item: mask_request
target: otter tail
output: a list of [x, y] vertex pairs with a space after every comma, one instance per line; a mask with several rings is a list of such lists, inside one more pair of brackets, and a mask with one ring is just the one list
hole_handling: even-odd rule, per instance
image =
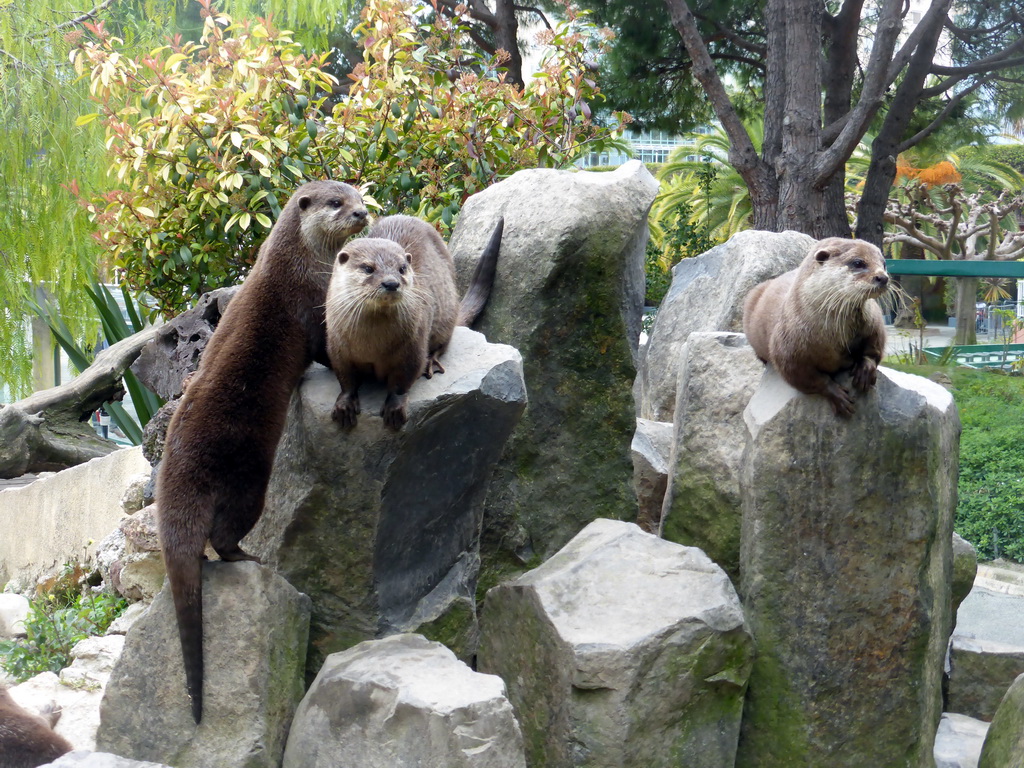
[[187, 689], [191, 700], [192, 714], [197, 725], [201, 722], [203, 707], [203, 676], [204, 672], [202, 596], [202, 558], [185, 556], [168, 558], [167, 569], [170, 581], [184, 663]]
[[458, 320], [457, 324], [463, 326], [471, 326], [480, 315], [489, 298], [496, 271], [497, 262], [504, 225], [504, 218], [500, 216], [487, 245], [478, 263], [469, 287], [460, 304]]

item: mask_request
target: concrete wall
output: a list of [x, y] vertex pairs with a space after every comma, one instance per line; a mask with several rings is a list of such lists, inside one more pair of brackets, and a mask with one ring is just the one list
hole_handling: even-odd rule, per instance
[[120, 500], [133, 476], [151, 471], [139, 447], [115, 451], [109, 455], [38, 479], [26, 486], [0, 490], [0, 587], [12, 580], [19, 590], [27, 588], [43, 577], [54, 575], [69, 561], [90, 562], [95, 554], [96, 545], [117, 526], [123, 516]]

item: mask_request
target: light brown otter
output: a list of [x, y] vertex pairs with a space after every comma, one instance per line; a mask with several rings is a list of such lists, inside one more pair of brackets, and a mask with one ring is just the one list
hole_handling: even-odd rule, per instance
[[889, 281], [883, 256], [877, 247], [865, 242], [829, 237], [815, 244], [798, 268], [755, 286], [747, 296], [744, 307], [743, 327], [751, 346], [762, 361], [769, 362], [789, 384], [803, 393], [825, 395], [837, 415], [850, 416], [853, 412], [853, 400], [848, 390], [833, 378], [838, 372], [849, 371], [855, 388], [863, 393], [875, 384], [877, 367], [883, 356], [885, 345], [884, 320], [876, 299], [886, 292]]
[[331, 416], [343, 427], [354, 427], [359, 410], [358, 389], [363, 380], [371, 377], [386, 384], [387, 395], [381, 414], [386, 425], [396, 430], [405, 423], [408, 391], [417, 378], [445, 372], [439, 358], [447, 348], [456, 325], [470, 325], [479, 316], [489, 296], [494, 277], [503, 227], [500, 219], [479, 262], [469, 289], [460, 304], [456, 287], [454, 263], [443, 240], [429, 223], [407, 216], [392, 216], [377, 221], [365, 238], [348, 243], [336, 259], [327, 298], [327, 350], [341, 388]]
[[40, 715], [34, 715], [15, 702], [4, 685], [0, 683], [0, 768], [35, 768], [49, 763], [73, 749], [73, 745], [52, 730], [61, 715], [61, 709], [52, 706]]
[[157, 493], [160, 538], [175, 607], [193, 716], [198, 724], [201, 719], [203, 682], [201, 564], [207, 539], [223, 560], [255, 559], [240, 549], [239, 542], [252, 528], [261, 514], [276, 448], [281, 435], [291, 394], [311, 360], [326, 360], [324, 306], [333, 258], [349, 237], [365, 227], [367, 212], [359, 193], [349, 185], [331, 180], [304, 184], [292, 196], [263, 245], [253, 269], [228, 306], [169, 425], [163, 457], [158, 470]]

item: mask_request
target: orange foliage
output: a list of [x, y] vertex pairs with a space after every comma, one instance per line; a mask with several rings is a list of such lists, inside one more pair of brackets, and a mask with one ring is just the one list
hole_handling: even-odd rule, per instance
[[948, 161], [944, 161], [928, 168], [922, 169], [918, 172], [917, 177], [924, 185], [941, 185], [960, 182], [962, 177], [953, 164]]

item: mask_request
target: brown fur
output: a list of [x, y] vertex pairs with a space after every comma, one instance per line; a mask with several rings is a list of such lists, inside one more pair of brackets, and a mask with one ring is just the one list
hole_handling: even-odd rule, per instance
[[339, 182], [310, 182], [293, 194], [263, 246], [250, 274], [228, 306], [169, 425], [164, 455], [159, 467], [157, 493], [160, 538], [173, 595], [194, 719], [201, 722], [203, 678], [201, 564], [207, 539], [223, 560], [255, 559], [241, 550], [238, 543], [258, 521], [291, 394], [312, 359], [327, 360], [323, 310], [332, 259], [348, 238], [365, 227], [366, 209], [357, 190]]
[[749, 341], [760, 359], [771, 364], [789, 384], [803, 393], [825, 395], [837, 415], [848, 416], [853, 413], [853, 400], [848, 390], [837, 382], [833, 376], [842, 371], [851, 371], [854, 387], [863, 393], [875, 384], [877, 367], [883, 356], [885, 345], [884, 321], [876, 299], [887, 291], [888, 281], [884, 259], [878, 248], [866, 242], [835, 238], [829, 238], [816, 243], [798, 268], [754, 287], [745, 300], [743, 325]]
[[474, 275], [472, 283], [460, 304], [456, 288], [454, 263], [443, 240], [430, 224], [405, 215], [383, 218], [372, 227], [367, 238], [350, 242], [336, 259], [327, 299], [327, 350], [341, 388], [331, 416], [343, 426], [354, 427], [359, 410], [358, 389], [362, 379], [373, 378], [386, 384], [388, 393], [381, 414], [387, 426], [396, 429], [405, 424], [408, 391], [417, 378], [445, 372], [438, 358], [446, 351], [456, 325], [470, 325], [483, 309], [492, 286], [503, 226], [500, 219]]
[[61, 714], [60, 709], [51, 706], [42, 716], [32, 714], [17, 704], [10, 695], [5, 686], [0, 683], [0, 768], [34, 768], [51, 762], [73, 749], [72, 745], [65, 739], [54, 732], [53, 728]]

